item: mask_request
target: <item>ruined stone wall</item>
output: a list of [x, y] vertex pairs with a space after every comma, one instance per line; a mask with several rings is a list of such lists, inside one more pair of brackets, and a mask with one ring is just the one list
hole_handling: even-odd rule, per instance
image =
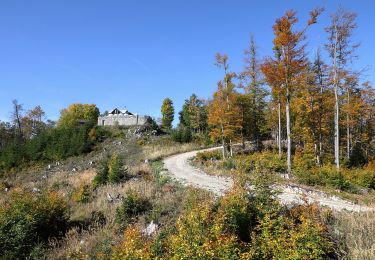
[[126, 126], [139, 125], [143, 125], [148, 121], [149, 117], [147, 116], [127, 115], [111, 115], [107, 116], [103, 116], [98, 118], [98, 125], [101, 126], [108, 126], [119, 125]]

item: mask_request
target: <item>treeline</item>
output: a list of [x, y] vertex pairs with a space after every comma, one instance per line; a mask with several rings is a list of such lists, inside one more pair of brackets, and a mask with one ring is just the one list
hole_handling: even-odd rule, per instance
[[29, 164], [59, 160], [84, 153], [89, 152], [98, 139], [105, 134], [102, 129], [96, 127], [99, 110], [95, 105], [81, 104], [74, 104], [61, 111], [61, 115], [56, 128], [54, 122], [48, 120], [44, 120], [45, 114], [39, 105], [33, 109], [23, 113], [23, 107], [15, 100], [13, 104], [12, 121], [7, 123], [1, 121], [0, 128], [1, 141], [0, 146], [0, 174]]
[[[315, 24], [323, 10], [317, 9], [310, 12], [310, 19], [302, 29], [297, 29], [298, 19], [294, 11], [288, 11], [280, 18], [276, 20], [274, 25], [273, 56], [260, 58], [252, 35], [249, 46], [245, 51], [245, 63], [243, 71], [235, 73], [230, 69], [227, 55], [217, 53], [216, 58], [216, 65], [223, 70], [223, 79], [218, 82], [218, 86], [211, 99], [207, 102], [201, 101], [194, 95], [186, 101], [180, 115], [180, 125], [196, 132], [207, 131], [212, 141], [221, 143], [223, 147], [222, 154], [223, 158], [232, 155], [232, 144], [250, 140], [256, 148], [260, 149], [264, 140], [268, 140], [267, 145], [271, 144], [278, 150], [279, 156], [283, 157], [283, 150], [286, 150], [287, 170], [290, 174], [292, 165], [292, 155], [309, 158], [314, 165], [320, 165], [334, 163], [338, 169], [341, 163], [347, 166], [356, 166], [366, 164], [369, 160], [373, 160], [375, 144], [374, 140], [375, 90], [368, 81], [361, 82], [361, 73], [350, 68], [356, 56], [355, 51], [359, 45], [353, 42], [352, 36], [356, 27], [356, 14], [340, 9], [331, 16], [330, 24], [325, 28], [327, 40], [325, 45], [317, 49], [313, 59], [309, 59], [305, 50], [307, 29]], [[323, 49], [327, 55], [322, 55]], [[326, 61], [322, 56], [327, 56]]]
[[194, 92], [189, 98], [185, 100], [182, 109], [178, 114], [179, 119], [179, 123], [177, 128], [173, 128], [172, 123], [174, 119], [175, 113], [173, 102], [170, 98], [165, 98], [162, 104], [161, 108], [161, 112], [162, 116], [160, 124], [161, 130], [167, 133], [170, 133], [173, 140], [178, 142], [183, 143], [189, 142], [193, 140], [199, 139], [200, 142], [204, 142], [209, 143], [210, 141], [208, 135], [208, 104], [206, 100], [199, 98]]

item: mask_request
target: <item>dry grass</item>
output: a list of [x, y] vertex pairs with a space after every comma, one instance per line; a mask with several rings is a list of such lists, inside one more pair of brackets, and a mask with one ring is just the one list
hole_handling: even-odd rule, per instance
[[166, 141], [162, 142], [152, 143], [143, 147], [143, 153], [145, 158], [151, 160], [159, 159], [164, 157], [183, 152], [186, 152], [202, 148], [199, 144], [195, 143], [188, 143], [182, 144], [169, 141]]
[[375, 259], [375, 211], [363, 213], [343, 212], [333, 212], [333, 220], [330, 225], [332, 229], [332, 233], [336, 236], [339, 241], [340, 247], [340, 254], [342, 259], [356, 259], [360, 260], [367, 259]]
[[88, 203], [76, 203], [72, 205], [71, 219], [76, 220], [81, 220], [89, 217], [92, 211], [102, 211], [106, 217], [107, 221], [113, 223], [115, 215], [116, 209], [120, 205], [120, 200], [116, 200], [110, 203], [107, 198], [108, 194], [109, 194], [114, 198], [118, 196], [123, 198], [129, 190], [134, 190], [138, 192], [146, 197], [151, 197], [154, 191], [154, 188], [151, 183], [143, 180], [132, 180], [123, 184], [113, 185], [107, 185], [99, 187], [95, 192], [92, 200]]
[[89, 254], [91, 256], [95, 256], [95, 258], [102, 259], [102, 253], [109, 249], [113, 243], [117, 243], [115, 239], [121, 240], [115, 233], [115, 228], [108, 225], [102, 227], [92, 227], [87, 230], [81, 231], [78, 228], [72, 229], [67, 233], [62, 241], [51, 241], [50, 243], [51, 249], [47, 252], [46, 257], [48, 259], [65, 259], [69, 258], [76, 259], [87, 259]]

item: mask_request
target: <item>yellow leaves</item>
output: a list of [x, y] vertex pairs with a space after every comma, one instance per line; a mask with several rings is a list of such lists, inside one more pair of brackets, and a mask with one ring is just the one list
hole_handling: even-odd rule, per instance
[[71, 105], [67, 108], [62, 110], [60, 113], [60, 118], [57, 123], [58, 128], [59, 127], [66, 126], [73, 126], [79, 123], [80, 119], [86, 122], [96, 123], [99, 115], [99, 110], [96, 106], [95, 104], [83, 104], [77, 103]]
[[[236, 103], [238, 95], [232, 87], [223, 88], [220, 83], [218, 90], [214, 93], [213, 100], [210, 102], [208, 112], [208, 122], [212, 127], [210, 135], [213, 140], [224, 139], [235, 139], [238, 131], [241, 127], [240, 109]], [[230, 85], [233, 83], [229, 82], [227, 83]]]
[[116, 247], [115, 246], [114, 252], [111, 258], [112, 259], [151, 259], [152, 257], [150, 251], [151, 241], [144, 237], [138, 227], [134, 226], [129, 226], [124, 232], [124, 239], [122, 243]]
[[224, 225], [225, 223], [221, 220], [221, 214], [214, 211], [214, 206], [213, 201], [206, 201], [205, 203], [201, 203], [194, 205], [190, 212], [186, 215], [179, 218], [177, 222], [177, 230], [176, 234], [172, 235], [169, 241], [170, 248], [169, 252], [171, 259], [183, 259], [200, 257], [206, 259], [227, 259], [237, 256], [238, 246], [237, 239], [233, 234], [225, 232]]

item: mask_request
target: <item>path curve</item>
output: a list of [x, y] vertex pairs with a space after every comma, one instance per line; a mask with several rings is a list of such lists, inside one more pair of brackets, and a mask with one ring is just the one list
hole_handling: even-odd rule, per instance
[[[228, 177], [223, 177], [208, 175], [201, 170], [193, 166], [189, 163], [189, 159], [195, 156], [199, 151], [208, 151], [217, 149], [219, 148], [210, 148], [208, 149], [200, 150], [178, 154], [168, 157], [163, 160], [165, 167], [171, 175], [173, 177], [185, 185], [189, 185], [211, 191], [220, 197], [233, 186], [233, 180]], [[316, 202], [323, 206], [326, 206], [332, 209], [339, 210], [345, 210], [359, 212], [370, 211], [375, 209], [369, 207], [356, 204], [342, 199], [336, 196], [329, 195], [323, 192], [312, 190], [308, 190], [295, 186], [278, 185], [273, 187], [281, 192], [278, 197], [283, 204], [290, 204], [295, 203], [299, 204], [303, 203], [302, 196], [310, 202]]]

